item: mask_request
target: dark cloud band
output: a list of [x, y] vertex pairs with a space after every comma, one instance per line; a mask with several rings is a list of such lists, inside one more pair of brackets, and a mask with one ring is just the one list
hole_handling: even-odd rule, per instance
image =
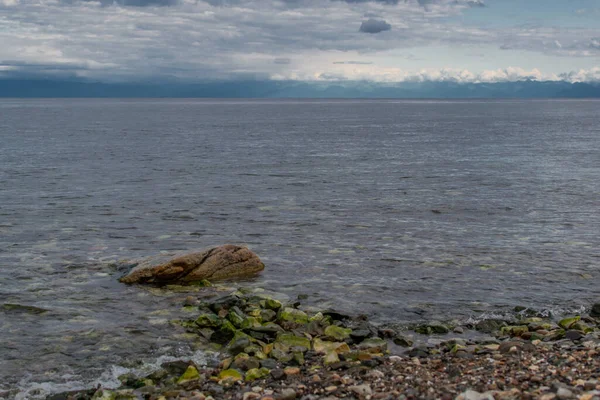
[[392, 26], [384, 20], [377, 20], [372, 18], [366, 21], [363, 21], [358, 31], [365, 33], [374, 34], [382, 32], [391, 30]]

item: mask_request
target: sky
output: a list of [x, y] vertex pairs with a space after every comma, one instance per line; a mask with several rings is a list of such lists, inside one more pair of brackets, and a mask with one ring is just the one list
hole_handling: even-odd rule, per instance
[[461, 83], [500, 82], [527, 80], [562, 80], [570, 82], [600, 82], [600, 0], [97, 0], [0, 0], [0, 79], [29, 77], [89, 79], [104, 82], [170, 81], [197, 82], [212, 80], [351, 81], [393, 82], [447, 81]]

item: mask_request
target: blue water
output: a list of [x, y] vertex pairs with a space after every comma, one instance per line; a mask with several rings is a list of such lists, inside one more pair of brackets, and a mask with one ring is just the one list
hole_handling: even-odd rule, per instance
[[188, 294], [120, 285], [114, 261], [166, 251], [195, 249], [222, 243], [245, 244], [260, 255], [268, 267], [259, 278], [242, 284], [276, 290], [291, 296], [309, 294], [308, 302], [368, 314], [375, 322], [479, 317], [509, 311], [517, 305], [566, 313], [600, 298], [600, 101], [435, 101], [89, 100], [0, 100], [0, 306], [5, 303], [36, 306], [49, 311], [40, 315], [0, 308], [0, 390], [39, 383], [91, 382], [112, 365], [123, 365], [136, 359], [194, 352], [194, 342], [169, 326], [167, 320], [181, 316], [181, 302]]

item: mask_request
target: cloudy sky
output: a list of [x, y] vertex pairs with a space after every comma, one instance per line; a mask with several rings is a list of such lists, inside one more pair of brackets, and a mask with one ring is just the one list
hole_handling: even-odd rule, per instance
[[101, 81], [253, 79], [320, 81], [361, 80], [384, 82], [443, 80], [463, 82], [493, 82], [526, 79], [600, 82], [600, 0], [97, 0], [0, 0], [0, 78], [32, 76], [90, 78]]

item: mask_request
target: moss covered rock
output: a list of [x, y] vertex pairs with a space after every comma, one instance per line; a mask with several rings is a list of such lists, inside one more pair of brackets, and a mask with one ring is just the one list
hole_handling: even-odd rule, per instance
[[247, 371], [245, 377], [245, 381], [250, 382], [251, 382], [258, 379], [263, 379], [269, 376], [270, 370], [267, 368], [262, 367], [260, 368], [254, 368]]
[[445, 325], [437, 321], [433, 321], [416, 327], [415, 332], [422, 334], [444, 334], [448, 333], [450, 329]]
[[570, 329], [573, 325], [579, 321], [580, 321], [581, 317], [579, 316], [574, 316], [576, 317], [571, 317], [565, 318], [559, 321], [558, 324], [561, 328], [566, 329]]
[[359, 349], [366, 351], [370, 353], [383, 353], [387, 351], [387, 342], [380, 338], [368, 338], [359, 344]]
[[200, 375], [198, 371], [194, 366], [190, 365], [186, 370], [182, 376], [177, 380], [177, 384], [184, 384], [191, 381], [198, 380], [200, 379]]
[[233, 355], [236, 355], [244, 351], [244, 349], [252, 344], [252, 338], [246, 334], [240, 331], [236, 331], [233, 337], [226, 347], [226, 350]]
[[203, 313], [196, 318], [195, 323], [197, 326], [202, 328], [204, 327], [215, 328], [220, 326], [221, 324], [221, 320], [216, 314], [210, 313]]
[[325, 354], [331, 351], [335, 351], [337, 354], [341, 354], [348, 353], [350, 349], [347, 343], [343, 342], [334, 342], [322, 340], [319, 338], [315, 338], [313, 342], [313, 350], [318, 353]]
[[279, 333], [274, 343], [276, 347], [281, 345], [285, 348], [294, 349], [292, 350], [305, 352], [311, 349], [311, 342], [308, 338], [304, 337], [297, 336], [291, 333]]
[[278, 318], [279, 322], [285, 322], [292, 323], [300, 325], [308, 323], [308, 317], [306, 313], [300, 310], [295, 309], [290, 307], [286, 307], [279, 311]]
[[265, 298], [264, 301], [265, 306], [264, 308], [271, 310], [276, 311], [282, 308], [282, 303], [279, 301], [275, 299], [269, 298]]
[[243, 374], [239, 371], [235, 369], [229, 368], [231, 369], [226, 369], [221, 371], [218, 376], [219, 381], [240, 381], [244, 380], [244, 378]]
[[330, 325], [325, 328], [324, 333], [327, 338], [338, 341], [343, 341], [349, 338], [352, 331], [351, 329], [347, 328], [340, 327], [335, 325]]
[[524, 333], [529, 332], [529, 329], [527, 325], [520, 325], [518, 326], [508, 326], [502, 327], [500, 331], [503, 335], [517, 336], [521, 337]]

